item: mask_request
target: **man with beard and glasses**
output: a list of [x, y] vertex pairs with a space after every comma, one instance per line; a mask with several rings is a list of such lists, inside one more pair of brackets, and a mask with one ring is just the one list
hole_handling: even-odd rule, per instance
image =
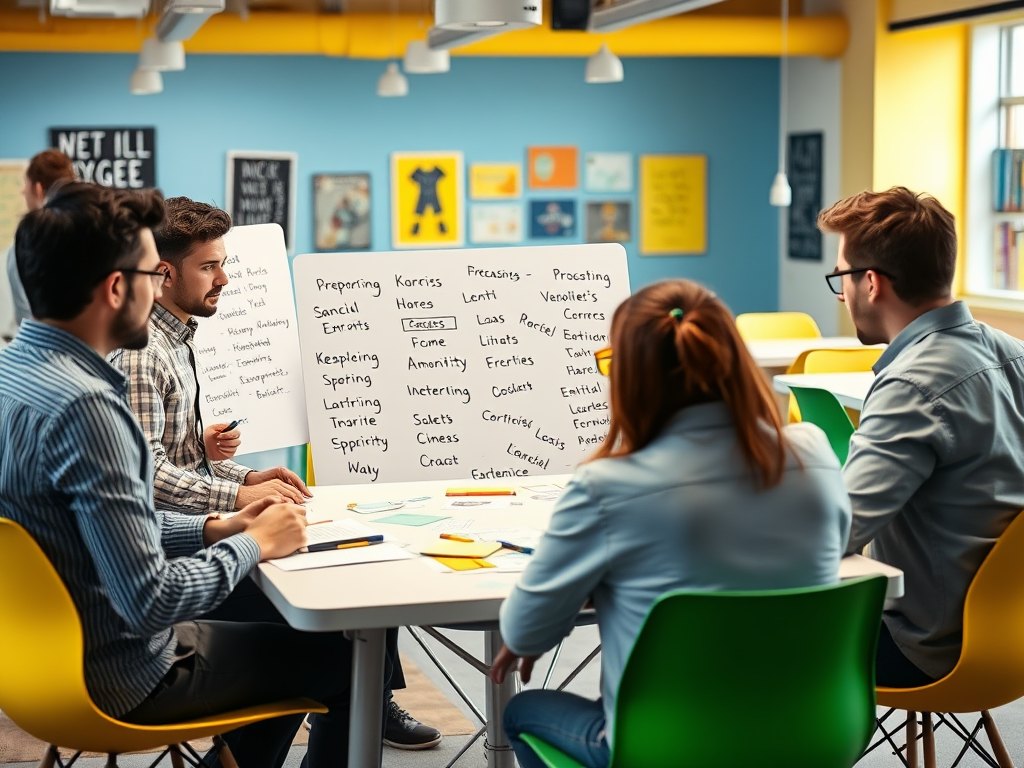
[[[117, 350], [109, 359], [128, 379], [128, 398], [149, 440], [155, 463], [155, 502], [195, 512], [224, 511], [242, 507], [269, 494], [279, 494], [299, 504], [311, 493], [296, 474], [282, 466], [260, 473], [229, 460], [239, 445], [239, 430], [219, 433], [228, 424], [213, 424], [202, 428], [193, 338], [198, 318], [215, 315], [220, 293], [229, 282], [223, 267], [227, 257], [223, 239], [231, 227], [230, 215], [220, 209], [182, 196], [166, 200], [166, 220], [153, 233], [161, 261], [158, 268], [166, 274], [162, 296], [157, 298], [150, 325], [151, 341], [145, 348]], [[397, 646], [397, 628], [387, 632], [387, 655], [393, 670], [385, 697], [387, 712], [385, 743], [400, 749], [426, 749], [441, 743], [440, 731], [418, 721], [391, 699], [391, 690], [406, 687]], [[204, 617], [212, 620], [284, 622], [283, 618], [251, 580], [243, 580], [218, 608]]]
[[954, 217], [935, 198], [898, 187], [880, 193], [864, 192], [835, 204], [818, 216], [819, 229], [840, 235], [836, 269], [825, 277], [832, 291], [845, 303], [862, 343], [889, 345], [874, 367], [876, 376], [867, 394], [843, 473], [854, 511], [848, 551], [855, 552], [871, 541], [871, 556], [904, 570], [906, 593], [885, 614], [878, 645], [876, 678], [879, 685], [902, 688], [922, 686], [948, 674], [956, 664], [962, 647], [962, 619], [966, 593], [986, 554], [1024, 505], [1024, 344], [974, 319], [966, 306], [951, 295], [958, 248]]
[[[16, 339], [0, 353], [0, 516], [22, 525], [44, 551], [68, 590], [81, 620], [84, 640], [83, 669], [88, 692], [101, 711], [128, 722], [149, 725], [177, 722], [300, 696], [321, 701], [330, 711], [316, 716], [304, 765], [310, 768], [342, 768], [347, 764], [351, 644], [342, 633], [305, 633], [279, 623], [199, 621], [200, 615], [217, 606], [259, 561], [288, 555], [306, 543], [304, 509], [270, 494], [229, 519], [154, 510], [152, 461], [147, 440], [126, 401], [126, 378], [104, 358], [121, 345], [139, 349], [147, 344], [151, 309], [165, 282], [152, 233], [164, 218], [163, 198], [154, 190], [128, 192], [75, 181], [58, 189], [41, 208], [26, 215], [16, 231], [16, 258], [34, 319], [25, 320]], [[251, 768], [281, 768], [302, 716], [269, 719], [223, 735], [239, 764]]]
[[241, 443], [238, 428], [223, 432], [228, 423], [203, 424], [199, 406], [200, 391], [196, 371], [196, 353], [193, 338], [198, 325], [196, 318], [215, 315], [221, 291], [229, 282], [223, 266], [227, 256], [222, 238], [232, 227], [227, 212], [180, 196], [166, 200], [166, 220], [153, 234], [161, 260], [158, 269], [166, 274], [162, 295], [153, 308], [150, 345], [140, 350], [115, 350], [109, 361], [127, 376], [129, 401], [149, 440], [155, 463], [155, 501], [160, 504], [197, 512], [229, 512], [268, 495], [278, 494], [298, 504], [311, 494], [297, 474], [282, 466], [258, 472], [230, 460]]

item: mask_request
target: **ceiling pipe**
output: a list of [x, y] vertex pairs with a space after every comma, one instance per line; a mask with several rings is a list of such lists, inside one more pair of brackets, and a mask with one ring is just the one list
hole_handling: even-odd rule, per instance
[[[467, 56], [590, 57], [598, 44], [605, 43], [620, 56], [779, 56], [781, 52], [781, 23], [779, 18], [700, 15], [686, 15], [654, 21], [609, 34], [561, 34], [546, 26], [508, 32], [451, 51], [455, 55]], [[394, 34], [383, 32], [391, 18], [388, 14], [325, 15], [252, 11], [246, 21], [229, 14], [214, 15], [185, 45], [187, 54], [265, 54], [318, 55], [378, 60], [401, 58], [409, 41], [420, 39], [433, 20], [425, 14], [401, 14], [394, 18]], [[138, 52], [144, 38], [151, 34], [151, 22], [51, 18], [42, 26], [33, 12], [0, 12], [0, 51], [69, 52]], [[838, 15], [791, 18], [788, 29], [788, 55], [838, 57], [844, 52], [850, 35], [847, 21]]]

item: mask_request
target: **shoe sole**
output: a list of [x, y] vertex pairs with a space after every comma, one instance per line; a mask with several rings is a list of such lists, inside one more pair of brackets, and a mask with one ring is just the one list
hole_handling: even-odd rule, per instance
[[442, 741], [442, 737], [438, 736], [436, 739], [431, 741], [420, 744], [405, 744], [391, 741], [387, 739], [383, 739], [384, 744], [393, 748], [410, 751], [423, 750], [432, 748], [438, 745]]

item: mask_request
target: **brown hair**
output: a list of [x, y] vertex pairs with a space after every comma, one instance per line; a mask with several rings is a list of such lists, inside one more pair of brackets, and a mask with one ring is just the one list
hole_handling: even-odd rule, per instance
[[896, 297], [913, 306], [947, 296], [950, 292], [956, 266], [957, 242], [954, 216], [933, 197], [923, 193], [917, 194], [904, 187], [895, 187], [880, 193], [865, 191], [837, 203], [819, 214], [817, 224], [822, 231], [845, 236], [844, 255], [852, 268], [874, 267], [891, 278]]
[[182, 262], [197, 245], [221, 238], [231, 229], [232, 224], [230, 216], [226, 211], [204, 203], [194, 201], [186, 197], [174, 197], [166, 200], [166, 218], [163, 225], [153, 233], [160, 258], [180, 268]]
[[49, 193], [54, 184], [58, 182], [71, 181], [76, 180], [76, 173], [71, 160], [57, 149], [47, 149], [35, 155], [30, 161], [25, 173], [30, 182], [41, 184], [44, 195]]
[[593, 459], [621, 457], [639, 450], [652, 442], [681, 407], [722, 400], [732, 415], [741, 452], [762, 488], [775, 486], [783, 476], [787, 443], [773, 394], [737, 331], [733, 318], [725, 304], [706, 288], [689, 280], [676, 279], [657, 283], [639, 291], [617, 307], [612, 321], [611, 340], [614, 351], [610, 373], [610, 431]]

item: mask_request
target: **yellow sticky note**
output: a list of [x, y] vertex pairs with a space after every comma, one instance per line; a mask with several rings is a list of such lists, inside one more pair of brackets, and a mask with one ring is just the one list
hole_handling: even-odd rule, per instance
[[421, 554], [443, 558], [484, 558], [497, 552], [501, 549], [501, 545], [493, 542], [464, 542], [438, 539], [440, 540], [423, 545], [420, 549]]
[[484, 568], [494, 568], [494, 564], [490, 563], [485, 560], [477, 558], [451, 557], [437, 557], [436, 560], [450, 569], [458, 571], [473, 570]]

